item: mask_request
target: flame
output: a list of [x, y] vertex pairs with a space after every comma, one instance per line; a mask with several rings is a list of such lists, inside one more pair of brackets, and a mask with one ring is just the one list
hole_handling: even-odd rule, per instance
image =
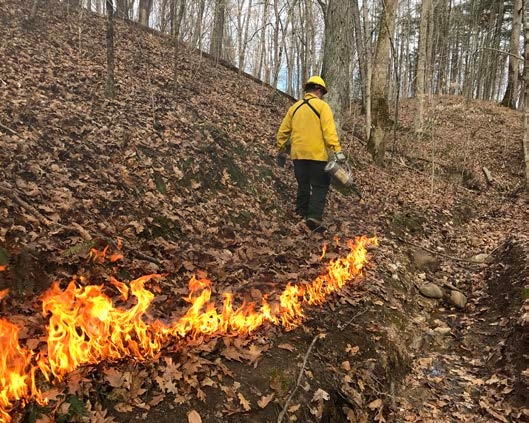
[[14, 401], [21, 400], [26, 401], [34, 397], [38, 402], [42, 402], [41, 396], [35, 385], [35, 375], [36, 367], [31, 365], [31, 361], [33, 354], [29, 351], [20, 347], [18, 339], [19, 328], [14, 324], [4, 319], [0, 319], [0, 422], [10, 422], [10, 417], [8, 411], [12, 406]]
[[[222, 294], [222, 305], [218, 307], [212, 299], [211, 281], [202, 274], [192, 277], [189, 283], [189, 294], [183, 299], [190, 304], [188, 310], [175, 322], [167, 324], [158, 320], [149, 323], [145, 317], [147, 311], [155, 295], [145, 287], [146, 283], [158, 280], [162, 276], [156, 274], [146, 275], [134, 280], [129, 285], [110, 277], [110, 284], [117, 289], [127, 307], [116, 306], [106, 293], [103, 285], [83, 285], [86, 281], [82, 278], [74, 278], [63, 291], [56, 281], [42, 297], [42, 313], [48, 318], [47, 333], [47, 351], [37, 354], [20, 346], [18, 339], [19, 328], [6, 320], [0, 318], [0, 422], [10, 422], [9, 412], [15, 401], [27, 402], [32, 399], [43, 403], [42, 396], [35, 383], [37, 371], [47, 379], [61, 380], [66, 374], [83, 365], [99, 363], [104, 360], [131, 357], [142, 360], [154, 357], [171, 342], [177, 343], [184, 339], [199, 340], [204, 336], [245, 335], [252, 333], [267, 322], [282, 326], [288, 331], [300, 325], [304, 319], [306, 306], [323, 303], [328, 296], [363, 274], [362, 270], [367, 261], [367, 247], [378, 243], [376, 238], [361, 237], [347, 243], [351, 252], [345, 257], [330, 261], [325, 272], [308, 284], [287, 284], [278, 301], [270, 304], [265, 296], [259, 305], [253, 302], [236, 305], [232, 293]], [[90, 261], [104, 262], [107, 252], [107, 247], [102, 251], [90, 250]], [[0, 300], [6, 294], [0, 291]], [[110, 261], [117, 256], [111, 255]]]

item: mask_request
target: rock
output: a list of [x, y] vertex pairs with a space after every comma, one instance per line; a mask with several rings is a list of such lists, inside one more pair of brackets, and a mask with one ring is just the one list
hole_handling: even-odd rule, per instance
[[437, 327], [433, 329], [435, 333], [440, 335], [445, 336], [451, 333], [451, 329], [448, 327]]
[[420, 293], [425, 296], [429, 298], [434, 298], [438, 299], [443, 297], [443, 290], [437, 285], [433, 283], [426, 283], [418, 287]]
[[490, 262], [490, 255], [485, 253], [481, 253], [471, 257], [470, 260], [471, 261], [477, 263], [486, 263]]
[[460, 309], [463, 309], [466, 305], [467, 301], [467, 297], [459, 291], [453, 290], [450, 292], [449, 301], [450, 303]]
[[439, 267], [439, 263], [438, 259], [431, 254], [424, 250], [420, 249], [412, 252], [412, 259], [414, 264], [417, 269], [421, 270], [425, 270], [436, 271]]

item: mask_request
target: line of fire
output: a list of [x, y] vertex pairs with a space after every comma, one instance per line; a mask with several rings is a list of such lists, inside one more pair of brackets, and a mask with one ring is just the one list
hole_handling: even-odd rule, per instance
[[[235, 306], [232, 294], [224, 292], [220, 306], [212, 297], [211, 281], [203, 276], [192, 277], [189, 283], [189, 293], [184, 299], [189, 305], [187, 311], [177, 320], [168, 324], [157, 320], [147, 323], [145, 315], [155, 296], [145, 285], [162, 277], [158, 274], [145, 275], [127, 284], [111, 277], [109, 283], [118, 290], [123, 300], [133, 304], [126, 309], [114, 305], [112, 299], [103, 292], [104, 285], [79, 285], [74, 278], [63, 290], [56, 281], [41, 297], [43, 314], [49, 319], [45, 329], [47, 342], [45, 350], [36, 352], [20, 344], [19, 339], [20, 328], [6, 319], [0, 317], [0, 422], [11, 422], [9, 413], [17, 403], [23, 406], [30, 401], [46, 403], [37, 382], [43, 378], [49, 382], [59, 382], [70, 372], [83, 365], [96, 364], [106, 360], [121, 359], [129, 357], [139, 360], [146, 360], [155, 356], [166, 346], [187, 339], [195, 340], [204, 336], [247, 335], [268, 323], [280, 325], [288, 331], [299, 326], [304, 319], [307, 306], [322, 304], [328, 296], [350, 283], [358, 283], [363, 276], [362, 271], [368, 260], [368, 247], [378, 245], [377, 237], [362, 237], [348, 241], [349, 253], [344, 257], [330, 260], [322, 274], [309, 283], [287, 284], [277, 301], [269, 303], [264, 295], [261, 304], [243, 302], [241, 306]], [[105, 251], [92, 251], [95, 258], [104, 259]], [[0, 291], [0, 302], [5, 296], [8, 290]], [[117, 260], [120, 256], [114, 256], [110, 260]]]

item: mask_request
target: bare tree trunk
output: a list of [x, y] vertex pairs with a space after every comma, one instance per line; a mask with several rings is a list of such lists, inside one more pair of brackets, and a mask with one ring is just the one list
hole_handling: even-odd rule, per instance
[[522, 144], [523, 156], [525, 167], [525, 183], [526, 191], [529, 192], [529, 70], [529, 1], [525, 1], [523, 12], [524, 14], [524, 92], [525, 90], [524, 101], [524, 131]]
[[271, 83], [274, 88], [277, 88], [278, 81], [282, 58], [283, 52], [283, 46], [279, 38], [280, 28], [282, 29], [282, 17], [279, 10], [278, 0], [274, 0], [274, 9], [275, 23], [273, 39], [274, 59], [272, 74], [272, 78]]
[[389, 113], [389, 106], [387, 86], [391, 48], [391, 41], [394, 30], [395, 22], [395, 14], [398, 3], [398, 0], [387, 0], [384, 5], [380, 18], [379, 33], [377, 43], [372, 75], [372, 96], [373, 98], [371, 107], [372, 111], [372, 128], [368, 142], [368, 148], [374, 160], [377, 164], [383, 164], [387, 139], [387, 137], [392, 125]]
[[[285, 36], [289, 43], [286, 47], [287, 52], [286, 57], [286, 62], [287, 82], [286, 80], [287, 92], [288, 94], [294, 96], [294, 69], [295, 65], [294, 44], [291, 37]], [[291, 31], [294, 24], [294, 19], [293, 17], [290, 25]], [[293, 8], [290, 8], [290, 12], [293, 16], [294, 12]], [[286, 33], [289, 27], [287, 24]]]
[[460, 91], [458, 87], [459, 77], [461, 65], [460, 52], [461, 49], [460, 44], [459, 36], [460, 35], [456, 34], [456, 38], [450, 47], [450, 63], [450, 80], [448, 93], [451, 95], [459, 94]]
[[153, 0], [140, 0], [139, 3], [139, 19], [138, 19], [140, 24], [146, 27], [149, 27], [149, 22], [150, 16], [152, 9], [153, 4]]
[[512, 26], [509, 48], [510, 54], [508, 58], [508, 82], [504, 97], [501, 103], [504, 106], [515, 109], [516, 107], [516, 102], [518, 95], [518, 88], [519, 66], [520, 59], [518, 58], [519, 52], [519, 44], [521, 28], [523, 0], [514, 0], [513, 11]]
[[254, 74], [258, 79], [262, 79], [262, 74], [264, 58], [265, 53], [266, 49], [266, 26], [268, 11], [268, 6], [269, 0], [264, 0], [263, 5], [263, 13], [261, 17], [261, 21], [259, 30], [260, 34], [260, 38], [258, 50], [256, 56], [256, 61], [254, 65]]
[[365, 1], [363, 3], [362, 10], [364, 30], [366, 49], [366, 76], [367, 78], [365, 86], [366, 90], [365, 94], [366, 98], [365, 100], [366, 104], [366, 139], [369, 140], [371, 136], [372, 116], [372, 64], [372, 55], [371, 30], [369, 19], [368, 7]]
[[366, 48], [365, 44], [367, 35], [363, 34], [362, 30], [358, 0], [354, 0], [351, 2], [352, 10], [351, 10], [354, 28], [354, 33], [357, 51], [359, 67], [360, 82], [362, 97], [362, 106], [363, 110], [366, 110], [366, 89], [367, 77]]
[[215, 6], [214, 19], [209, 52], [211, 55], [220, 60], [223, 50], [223, 43], [225, 24], [226, 0], [215, 0]]
[[[180, 40], [179, 38], [180, 34], [180, 29], [185, 9], [185, 0], [173, 0], [173, 15], [171, 18], [173, 22], [172, 26], [174, 47], [173, 74], [173, 85], [175, 89], [177, 85], [178, 67], [177, 69]], [[178, 1], [179, 3], [178, 8], [177, 5]]]
[[131, 8], [129, 4], [129, 0], [116, 0], [116, 9], [114, 14], [120, 18], [127, 20], [130, 20], [131, 16], [130, 17], [130, 12]]
[[353, 38], [353, 30], [351, 2], [340, 0], [328, 0], [326, 9], [324, 14], [325, 18], [324, 53], [322, 75], [326, 82], [329, 88], [328, 99], [329, 104], [334, 113], [334, 117], [338, 131], [341, 132], [341, 127], [343, 112], [349, 104], [350, 93], [349, 74], [351, 55], [351, 45]]
[[316, 19], [315, 16], [315, 10], [317, 6], [311, 0], [305, 0], [304, 5], [305, 15], [307, 22], [306, 26], [307, 30], [305, 38], [306, 48], [307, 63], [305, 67], [307, 72], [303, 81], [306, 81], [313, 74], [319, 73], [322, 66], [320, 66], [320, 61], [322, 64], [322, 58], [318, 56], [316, 47], [317, 43], [316, 39], [318, 31], [315, 24]]
[[321, 74], [321, 68], [316, 64], [317, 60], [314, 54], [314, 41], [315, 37], [314, 18], [313, 3], [309, 0], [308, 0], [298, 2], [299, 16], [299, 29], [302, 35], [298, 36], [299, 44], [299, 56], [301, 64], [299, 75], [301, 82], [305, 81], [313, 74]]
[[[244, 2], [238, 0], [238, 7], [236, 19], [237, 25], [237, 37], [238, 51], [237, 58], [238, 56], [237, 65], [240, 72], [243, 72], [244, 70], [247, 47], [249, 27], [250, 18], [249, 14], [243, 12], [243, 8]], [[252, 0], [249, 0], [248, 9], [251, 10], [252, 6]]]
[[106, 30], [107, 63], [106, 96], [112, 99], [115, 95], [114, 67], [114, 17], [113, 0], [106, 0], [107, 21]]
[[431, 0], [422, 0], [420, 19], [418, 56], [417, 67], [416, 92], [418, 107], [418, 111], [415, 122], [415, 132], [421, 136], [424, 132], [425, 108], [426, 98], [426, 71], [428, 48], [428, 23], [432, 5]]
[[202, 27], [204, 15], [205, 7], [205, 0], [200, 0], [196, 19], [195, 28], [192, 35], [191, 42], [191, 46], [202, 50]]
[[433, 63], [437, 63], [437, 82], [435, 92], [439, 94], [446, 93], [448, 84], [447, 76], [450, 62], [448, 57], [449, 47], [449, 31], [451, 4], [453, 0], [444, 0], [435, 4], [432, 14], [438, 19], [431, 30], [435, 30], [436, 36], [436, 42], [432, 52], [433, 56]]
[[500, 72], [498, 69], [499, 62], [504, 59], [500, 55], [502, 36], [502, 31], [504, 19], [504, 2], [499, 2], [494, 24], [494, 30], [491, 35], [491, 51], [492, 59], [488, 67], [489, 70], [485, 84], [486, 96], [487, 100], [493, 100], [497, 99], [498, 81], [498, 76]]

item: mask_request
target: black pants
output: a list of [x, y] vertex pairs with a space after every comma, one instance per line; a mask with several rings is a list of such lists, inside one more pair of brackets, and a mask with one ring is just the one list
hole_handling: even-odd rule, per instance
[[323, 216], [326, 198], [330, 183], [330, 176], [324, 170], [326, 162], [310, 160], [293, 160], [295, 176], [298, 184], [296, 203], [296, 213], [301, 216], [307, 218], [314, 218], [321, 221]]

